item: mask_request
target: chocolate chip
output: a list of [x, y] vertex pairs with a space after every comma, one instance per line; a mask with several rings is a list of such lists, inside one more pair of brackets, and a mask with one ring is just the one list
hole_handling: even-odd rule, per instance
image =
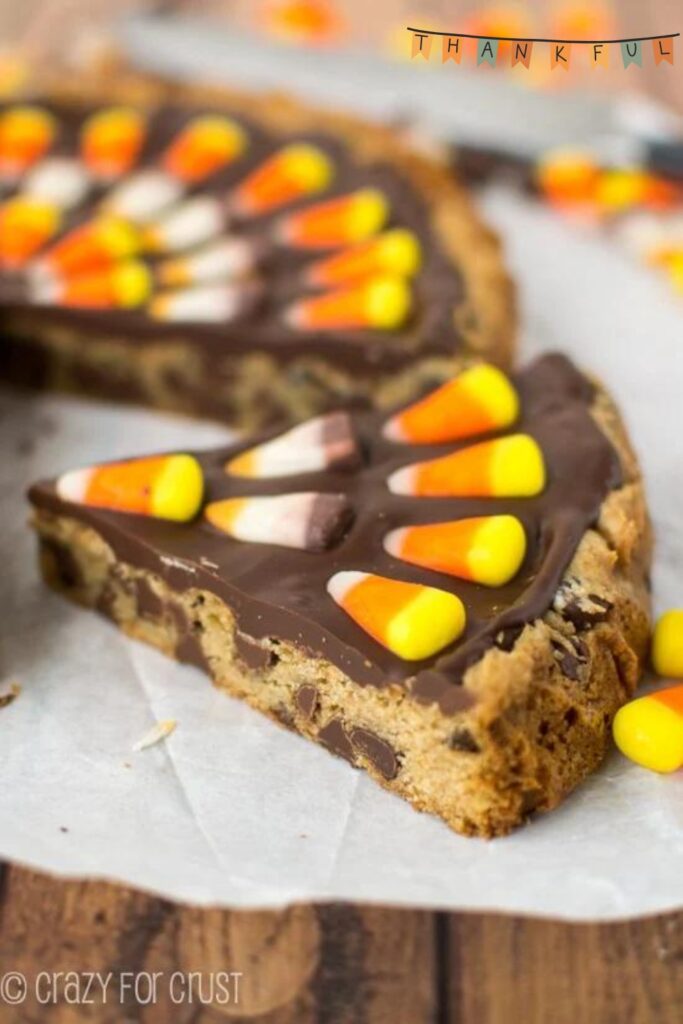
[[262, 671], [272, 666], [277, 660], [277, 656], [250, 638], [236, 631], [235, 634], [235, 645], [238, 656], [243, 663], [249, 670], [256, 671]]
[[290, 710], [284, 705], [280, 705], [273, 708], [272, 713], [274, 716], [282, 725], [291, 730], [295, 730], [296, 728], [295, 722]]
[[354, 753], [351, 743], [342, 723], [341, 719], [335, 718], [329, 721], [319, 732], [318, 735], [319, 740], [333, 753], [344, 758], [351, 763], [354, 764]]
[[158, 619], [162, 617], [164, 608], [164, 602], [144, 577], [139, 577], [135, 583], [135, 592], [138, 614], [143, 617], [148, 618]]
[[395, 750], [386, 740], [382, 739], [371, 731], [357, 726], [351, 730], [350, 736], [352, 745], [369, 760], [378, 771], [388, 780], [395, 778], [398, 773], [399, 765]]
[[574, 681], [579, 681], [581, 667], [588, 659], [588, 649], [584, 642], [578, 637], [562, 637], [562, 640], [552, 640], [552, 646], [553, 654], [563, 674], [568, 678]]
[[458, 727], [451, 735], [448, 742], [449, 747], [453, 750], [472, 753], [479, 753], [481, 748], [469, 730], [464, 727]]
[[180, 636], [176, 644], [175, 655], [178, 661], [194, 665], [210, 675], [210, 666], [208, 660], [198, 639], [191, 632], [186, 632]]
[[82, 574], [79, 564], [69, 549], [49, 538], [41, 538], [40, 544], [41, 556], [49, 567], [49, 575], [58, 583], [67, 588], [72, 588], [82, 584]]
[[572, 577], [562, 583], [556, 594], [553, 604], [554, 609], [566, 620], [574, 625], [577, 630], [583, 630], [588, 629], [605, 620], [613, 605], [610, 601], [593, 593], [585, 594], [581, 592], [579, 582], [576, 578]]
[[507, 652], [511, 651], [525, 627], [522, 625], [509, 627], [500, 631], [495, 638], [495, 643], [497, 647], [503, 651]]
[[318, 704], [318, 691], [315, 686], [308, 684], [304, 684], [299, 687], [296, 693], [295, 700], [298, 708], [305, 718], [309, 720], [313, 719], [317, 710]]

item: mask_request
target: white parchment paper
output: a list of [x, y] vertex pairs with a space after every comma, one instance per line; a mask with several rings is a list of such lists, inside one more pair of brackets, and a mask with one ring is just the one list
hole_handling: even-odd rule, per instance
[[[661, 778], [626, 763], [618, 754], [557, 811], [508, 838], [489, 842], [462, 838], [375, 786], [366, 776], [215, 691], [200, 671], [174, 664], [155, 651], [122, 638], [110, 624], [46, 591], [38, 578], [22, 493], [29, 481], [81, 463], [158, 449], [209, 445], [226, 439], [225, 429], [155, 414], [52, 397], [34, 397], [0, 392], [0, 596], [1, 678], [21, 683], [21, 695], [0, 713], [0, 856], [69, 875], [110, 877], [184, 901], [235, 906], [278, 906], [294, 901], [336, 899], [458, 908], [496, 909], [579, 919], [606, 919], [664, 910], [683, 904], [683, 773]], [[526, 356], [557, 346], [606, 379], [620, 402], [645, 466], [658, 543], [655, 583], [657, 608], [683, 602], [683, 308], [654, 277], [631, 265], [604, 241], [581, 236], [540, 208], [498, 192], [487, 197], [488, 212], [506, 236], [511, 263], [521, 282]], [[176, 718], [178, 728], [163, 744], [136, 754], [131, 749], [156, 720]]]

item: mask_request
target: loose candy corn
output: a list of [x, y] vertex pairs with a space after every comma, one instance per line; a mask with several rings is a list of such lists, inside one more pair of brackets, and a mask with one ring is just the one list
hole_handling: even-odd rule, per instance
[[293, 247], [314, 249], [337, 248], [361, 242], [376, 234], [385, 223], [389, 213], [389, 205], [383, 193], [376, 189], [366, 188], [344, 196], [333, 198], [292, 214], [283, 219], [276, 230], [280, 241]]
[[145, 130], [144, 119], [138, 111], [123, 107], [103, 109], [88, 118], [82, 129], [80, 145], [83, 160], [91, 175], [101, 181], [110, 181], [127, 173], [137, 160], [144, 140]]
[[309, 331], [359, 329], [393, 330], [401, 326], [409, 315], [412, 303], [411, 289], [404, 279], [394, 276], [378, 276], [356, 285], [300, 300], [289, 307], [285, 315], [286, 322], [293, 328]]
[[209, 115], [195, 118], [182, 130], [163, 155], [161, 162], [164, 169], [172, 176], [188, 184], [194, 184], [204, 180], [212, 174], [229, 164], [244, 152], [247, 144], [246, 134], [240, 125], [232, 119], [218, 115], [213, 116]]
[[652, 661], [656, 672], [661, 676], [677, 678], [683, 678], [683, 609], [669, 610], [659, 618], [654, 630], [652, 646]]
[[536, 176], [540, 189], [550, 201], [561, 205], [570, 204], [581, 204], [593, 201], [599, 174], [599, 167], [590, 153], [581, 150], [560, 148], [550, 151], [543, 156], [536, 169]]
[[204, 486], [202, 469], [196, 459], [188, 454], [172, 454], [111, 463], [67, 472], [56, 481], [57, 495], [65, 501], [118, 511], [184, 522], [193, 518], [199, 510], [202, 501]]
[[200, 118], [190, 123], [162, 156], [159, 167], [142, 170], [128, 178], [110, 193], [105, 204], [106, 210], [138, 223], [149, 222], [179, 199], [188, 186], [196, 184], [239, 156], [247, 142], [242, 129], [228, 118]]
[[406, 527], [391, 531], [384, 539], [384, 546], [388, 553], [404, 561], [478, 583], [493, 587], [503, 586], [518, 573], [526, 552], [526, 534], [518, 518], [508, 515], [473, 518], [427, 525]]
[[326, 550], [338, 540], [351, 519], [351, 509], [344, 495], [308, 492], [262, 497], [233, 498], [211, 503], [206, 506], [204, 515], [213, 526], [234, 538], [243, 541], [272, 544], [312, 551]]
[[241, 277], [254, 268], [256, 260], [255, 246], [245, 239], [225, 237], [187, 256], [161, 261], [156, 268], [156, 277], [160, 284], [173, 288], [182, 287], [219, 279], [229, 280]]
[[376, 238], [315, 262], [307, 270], [306, 279], [311, 285], [319, 287], [332, 287], [360, 279], [380, 275], [395, 275], [405, 277], [412, 277], [419, 271], [421, 260], [421, 248], [418, 239], [412, 232], [402, 228], [397, 228], [386, 232]]
[[337, 572], [328, 582], [327, 589], [334, 601], [363, 629], [379, 643], [404, 660], [417, 661], [432, 656], [456, 640], [464, 630], [466, 619], [465, 607], [457, 596], [438, 589], [357, 571]]
[[56, 129], [55, 119], [47, 111], [31, 107], [13, 107], [0, 114], [0, 182], [9, 183], [15, 182], [46, 153], [52, 143]]
[[109, 268], [124, 259], [136, 254], [140, 247], [140, 237], [137, 229], [124, 220], [110, 216], [101, 216], [72, 230], [46, 251], [32, 266], [33, 275], [49, 278], [62, 279]]
[[631, 701], [618, 711], [613, 724], [613, 733], [616, 744], [625, 756], [642, 766], [660, 773], [669, 773], [683, 766], [683, 684], [655, 692]]
[[22, 183], [22, 195], [52, 203], [64, 210], [73, 208], [81, 202], [87, 194], [90, 186], [89, 175], [81, 162], [77, 159], [54, 156], [41, 161], [28, 171]]
[[407, 466], [396, 471], [389, 477], [388, 486], [392, 493], [422, 497], [533, 497], [543, 491], [546, 478], [543, 455], [536, 441], [528, 435], [516, 434], [481, 443], [436, 459]]
[[97, 309], [130, 309], [142, 305], [149, 297], [152, 287], [152, 279], [148, 268], [139, 261], [130, 260], [90, 274], [62, 279], [34, 278], [32, 284], [32, 298], [36, 303], [74, 307]]
[[252, 216], [266, 213], [306, 196], [322, 191], [329, 186], [333, 176], [333, 166], [326, 154], [318, 147], [305, 143], [292, 143], [275, 154], [258, 168], [250, 173], [234, 192], [231, 205], [242, 216]]
[[53, 204], [21, 196], [9, 200], [0, 206], [0, 266], [14, 270], [19, 269], [37, 253], [59, 229], [61, 218], [60, 210]]
[[145, 249], [155, 252], [179, 252], [201, 244], [214, 238], [224, 230], [228, 220], [225, 202], [215, 196], [206, 195], [191, 198], [175, 206], [165, 215], [145, 227], [144, 234]]
[[255, 294], [253, 289], [247, 289], [240, 285], [221, 283], [163, 292], [153, 297], [148, 308], [150, 315], [156, 319], [164, 321], [188, 321], [199, 323], [229, 322], [244, 312]]
[[314, 418], [289, 430], [270, 441], [245, 451], [232, 459], [224, 467], [230, 475], [257, 479], [279, 477], [330, 469], [354, 468], [360, 462], [360, 453], [349, 415], [343, 412], [335, 412]]
[[436, 444], [460, 439], [504, 428], [512, 424], [519, 415], [519, 401], [516, 391], [505, 375], [495, 367], [483, 364], [471, 368], [390, 419], [384, 427], [384, 435], [394, 441], [416, 444]]

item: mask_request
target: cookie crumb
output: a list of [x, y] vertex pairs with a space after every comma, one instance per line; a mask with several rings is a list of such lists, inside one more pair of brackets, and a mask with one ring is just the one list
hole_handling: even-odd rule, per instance
[[134, 745], [133, 750], [139, 752], [152, 746], [162, 741], [166, 738], [175, 730], [177, 723], [175, 719], [166, 719], [158, 722]]
[[10, 705], [18, 697], [21, 692], [21, 686], [16, 682], [12, 682], [8, 684], [0, 686], [0, 709]]

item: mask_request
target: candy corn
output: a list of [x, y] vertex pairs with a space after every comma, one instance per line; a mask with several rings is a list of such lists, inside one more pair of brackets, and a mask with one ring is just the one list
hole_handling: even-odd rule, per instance
[[31, 107], [13, 107], [0, 114], [0, 182], [11, 183], [15, 182], [44, 155], [52, 143], [56, 128], [55, 118], [46, 111]]
[[668, 611], [660, 617], [655, 626], [652, 645], [652, 660], [655, 670], [659, 675], [677, 678], [683, 678], [683, 610], [678, 609]]
[[243, 541], [271, 544], [313, 551], [324, 551], [337, 541], [350, 521], [352, 513], [346, 498], [342, 495], [308, 492], [264, 497], [231, 498], [206, 505], [204, 515], [213, 526], [234, 538]]
[[101, 110], [87, 119], [81, 132], [81, 151], [84, 163], [93, 177], [101, 181], [109, 181], [121, 176], [129, 171], [138, 158], [144, 140], [145, 124], [142, 115], [137, 111], [130, 108], [118, 107]]
[[289, 307], [285, 314], [285, 319], [292, 328], [309, 331], [359, 329], [393, 330], [401, 326], [409, 315], [412, 303], [411, 291], [404, 279], [394, 276], [378, 276], [356, 285], [300, 300]]
[[516, 391], [506, 376], [494, 366], [483, 364], [469, 369], [392, 418], [384, 425], [384, 435], [393, 441], [416, 444], [439, 444], [505, 428], [515, 421], [519, 413], [519, 401]]
[[159, 283], [166, 287], [177, 288], [220, 279], [229, 280], [241, 277], [253, 269], [256, 261], [255, 247], [245, 239], [225, 237], [187, 256], [161, 261], [156, 268], [156, 276]]
[[528, 435], [517, 434], [478, 444], [445, 456], [399, 469], [389, 477], [388, 486], [392, 493], [426, 497], [531, 497], [541, 493], [545, 486], [545, 467], [542, 453], [536, 441]]
[[368, 241], [316, 262], [309, 267], [306, 273], [306, 279], [311, 285], [319, 287], [332, 287], [367, 277], [386, 274], [407, 277], [412, 277], [419, 271], [421, 260], [421, 248], [417, 237], [407, 229], [396, 228]]
[[147, 267], [138, 261], [130, 260], [90, 274], [62, 279], [32, 278], [31, 293], [34, 301], [43, 304], [99, 309], [125, 309], [140, 306], [148, 299], [152, 285], [151, 275]]
[[0, 266], [10, 269], [17, 269], [25, 264], [59, 229], [61, 218], [60, 210], [52, 204], [22, 196], [17, 196], [0, 206]]
[[139, 232], [124, 220], [109, 216], [101, 216], [70, 231], [36, 261], [32, 269], [36, 276], [51, 277], [59, 279], [103, 270], [128, 257], [135, 255], [140, 246]]
[[314, 249], [337, 248], [361, 242], [369, 238], [380, 230], [386, 221], [389, 213], [389, 205], [383, 193], [373, 188], [364, 188], [350, 194], [328, 200], [291, 214], [282, 220], [277, 229], [277, 235], [281, 241], [293, 247]]
[[244, 311], [253, 295], [253, 291], [225, 283], [163, 292], [155, 296], [149, 306], [150, 315], [157, 319], [167, 321], [215, 322], [227, 322], [232, 320]]
[[550, 201], [562, 205], [590, 202], [594, 200], [595, 190], [600, 172], [599, 167], [590, 153], [580, 150], [560, 148], [549, 152], [540, 160], [536, 170], [537, 181], [541, 190]]
[[286, 476], [319, 471], [325, 469], [354, 468], [361, 458], [349, 415], [343, 412], [336, 412], [314, 418], [289, 430], [270, 441], [246, 450], [228, 462], [224, 468], [231, 475], [258, 479]]
[[217, 197], [207, 195], [193, 197], [179, 204], [157, 221], [146, 226], [144, 232], [145, 248], [155, 252], [178, 252], [203, 243], [213, 238], [223, 230], [227, 223], [227, 215], [224, 202]]
[[232, 206], [240, 215], [249, 216], [266, 213], [308, 195], [322, 191], [329, 186], [333, 175], [333, 168], [330, 160], [322, 150], [315, 146], [305, 143], [292, 143], [273, 155], [254, 171], [238, 186], [232, 198]]
[[616, 744], [624, 755], [638, 764], [656, 772], [669, 773], [683, 766], [683, 684], [658, 691], [632, 701], [618, 711], [613, 724], [613, 733]]
[[182, 130], [165, 152], [161, 161], [164, 171], [187, 184], [194, 184], [204, 180], [209, 176], [227, 165], [243, 153], [247, 143], [245, 132], [234, 120], [218, 115], [208, 115], [195, 118]]
[[79, 160], [63, 157], [51, 157], [35, 165], [25, 176], [22, 186], [22, 195], [53, 203], [62, 209], [72, 208], [79, 204], [88, 193], [90, 182], [87, 172]]
[[391, 531], [384, 539], [384, 546], [388, 553], [404, 561], [478, 583], [493, 587], [503, 586], [518, 573], [526, 552], [526, 534], [518, 518], [508, 515], [473, 518], [427, 525], [406, 527]]
[[328, 582], [327, 590], [335, 602], [363, 629], [379, 643], [404, 660], [416, 661], [428, 658], [455, 641], [464, 630], [466, 618], [464, 606], [457, 596], [431, 587], [399, 581], [363, 572], [344, 571], [336, 573]]
[[199, 510], [202, 501], [204, 486], [202, 469], [195, 457], [185, 454], [171, 454], [111, 463], [67, 472], [58, 479], [56, 485], [57, 494], [64, 501], [118, 511], [184, 522], [193, 518]]

